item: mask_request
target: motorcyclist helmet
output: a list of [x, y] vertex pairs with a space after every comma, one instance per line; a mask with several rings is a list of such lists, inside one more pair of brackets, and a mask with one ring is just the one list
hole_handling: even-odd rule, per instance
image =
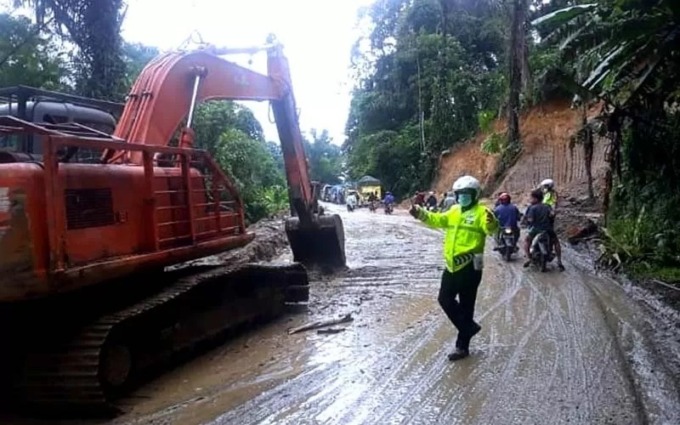
[[554, 181], [551, 179], [546, 179], [541, 182], [541, 187], [545, 189], [551, 190], [554, 189]]
[[504, 192], [499, 195], [498, 200], [503, 204], [509, 204], [511, 200], [511, 196], [508, 193]]
[[468, 175], [466, 175], [459, 178], [453, 183], [452, 188], [453, 192], [457, 194], [463, 192], [471, 193], [476, 200], [478, 198], [481, 191], [481, 186], [479, 181], [475, 178]]

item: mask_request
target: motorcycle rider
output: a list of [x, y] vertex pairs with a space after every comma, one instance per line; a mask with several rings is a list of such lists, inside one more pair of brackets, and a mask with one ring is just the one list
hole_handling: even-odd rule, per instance
[[[557, 214], [557, 206], [558, 196], [555, 187], [554, 181], [551, 179], [544, 179], [541, 183], [541, 189], [544, 193], [543, 202], [551, 207], [552, 211], [550, 219], [554, 230], [556, 212]], [[552, 246], [555, 252], [561, 251], [559, 239], [556, 237], [551, 239]]]
[[352, 211], [356, 208], [357, 200], [356, 193], [352, 191], [347, 195], [346, 200], [347, 207], [348, 211]]
[[[552, 208], [547, 204], [543, 203], [543, 191], [540, 189], [536, 189], [531, 192], [530, 205], [526, 212], [525, 218], [530, 228], [524, 243], [524, 249], [527, 260], [523, 267], [529, 267], [531, 263], [530, 245], [533, 239], [536, 235], [544, 231], [548, 233], [551, 243], [554, 247], [559, 269], [563, 272], [565, 268], [562, 263], [561, 256], [561, 247], [554, 230], [551, 218], [552, 214]], [[553, 240], [558, 242], [552, 242]]]
[[440, 207], [440, 211], [443, 212], [448, 211], [452, 206], [456, 204], [456, 200], [455, 195], [452, 191], [446, 193]]
[[426, 208], [431, 211], [435, 211], [437, 207], [438, 202], [435, 193], [431, 190], [427, 199], [425, 203]]
[[386, 209], [389, 208], [391, 209], [393, 204], [395, 203], [395, 199], [393, 195], [388, 191], [385, 196], [384, 200], [383, 201], [384, 204]]
[[557, 205], [557, 193], [554, 186], [554, 181], [551, 179], [546, 179], [541, 182], [541, 188], [544, 194], [543, 198], [543, 202], [551, 207], [554, 212]]
[[471, 339], [481, 330], [481, 326], [473, 320], [478, 287], [482, 278], [483, 258], [486, 236], [494, 234], [500, 226], [493, 212], [479, 202], [482, 187], [476, 178], [467, 175], [461, 177], [454, 182], [452, 189], [456, 196], [458, 204], [445, 213], [431, 212], [417, 205], [413, 205], [409, 211], [412, 216], [435, 228], [446, 229], [444, 244], [444, 255], [446, 266], [442, 275], [438, 301], [445, 314], [458, 330], [455, 350], [447, 356], [450, 361], [456, 361], [469, 356], [469, 347]]
[[378, 198], [375, 192], [370, 192], [368, 198], [369, 208], [371, 211], [375, 211], [376, 207], [376, 204], [378, 200]]
[[424, 206], [425, 204], [425, 196], [423, 192], [418, 191], [418, 192], [415, 193], [413, 203], [419, 206]]
[[506, 228], [511, 228], [516, 241], [518, 241], [520, 236], [519, 222], [520, 218], [520, 211], [515, 205], [511, 203], [511, 197], [508, 193], [504, 192], [499, 195], [497, 201], [497, 205], [494, 210], [494, 213], [499, 221], [500, 225], [499, 233], [497, 235], [497, 242], [500, 244], [501, 231]]

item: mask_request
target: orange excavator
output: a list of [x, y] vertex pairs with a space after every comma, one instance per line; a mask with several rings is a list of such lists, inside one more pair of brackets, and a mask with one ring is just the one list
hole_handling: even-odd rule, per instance
[[[338, 215], [324, 215], [309, 177], [288, 65], [280, 44], [267, 45], [268, 75], [260, 74], [219, 57], [234, 51], [200, 50], [160, 55], [146, 66], [132, 88], [113, 134], [66, 119], [27, 119], [11, 112], [0, 117], [0, 135], [12, 149], [0, 149], [0, 331], [3, 344], [0, 366], [2, 383], [18, 401], [43, 408], [97, 410], [115, 408], [115, 400], [149, 375], [244, 324], [281, 315], [287, 302], [307, 301], [309, 285], [305, 266], [342, 267], [345, 263], [343, 225]], [[285, 265], [226, 264], [219, 266], [168, 267], [246, 245], [255, 238], [246, 229], [242, 200], [227, 175], [205, 151], [194, 149], [192, 124], [198, 103], [213, 99], [270, 101], [281, 142], [293, 216], [284, 225], [296, 263]]]

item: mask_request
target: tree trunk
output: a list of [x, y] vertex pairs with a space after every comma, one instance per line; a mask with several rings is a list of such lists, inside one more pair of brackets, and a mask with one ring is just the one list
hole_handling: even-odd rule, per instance
[[506, 160], [512, 160], [521, 149], [520, 121], [519, 118], [521, 105], [520, 101], [520, 97], [522, 89], [522, 72], [524, 63], [525, 45], [526, 0], [513, 0], [509, 49], [509, 94], [507, 115], [508, 125], [506, 154], [505, 156]]
[[588, 192], [588, 196], [589, 200], [594, 199], [593, 179], [592, 174], [592, 164], [594, 149], [593, 131], [588, 125], [587, 111], [588, 107], [588, 103], [584, 100], [582, 107], [582, 126], [585, 131], [583, 143], [584, 161], [585, 169], [587, 178]]

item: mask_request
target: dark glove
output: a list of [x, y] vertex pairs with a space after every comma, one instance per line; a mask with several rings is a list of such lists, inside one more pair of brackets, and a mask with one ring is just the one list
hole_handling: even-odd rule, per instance
[[487, 209], [486, 212], [486, 224], [489, 225], [493, 223], [495, 219], [495, 217], [494, 213]]

